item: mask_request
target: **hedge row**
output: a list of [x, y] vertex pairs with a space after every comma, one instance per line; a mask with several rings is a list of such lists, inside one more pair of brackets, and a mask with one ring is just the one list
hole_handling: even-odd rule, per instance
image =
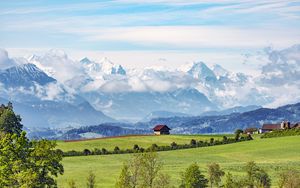
[[173, 142], [168, 146], [158, 146], [157, 144], [153, 144], [148, 148], [143, 148], [136, 145], [131, 149], [127, 149], [123, 150], [116, 146], [113, 151], [110, 151], [104, 148], [100, 149], [99, 148], [95, 148], [94, 150], [85, 149], [82, 151], [76, 151], [74, 150], [65, 152], [61, 151], [65, 157], [74, 156], [98, 155], [120, 154], [135, 153], [140, 153], [152, 151], [167, 151], [172, 150], [185, 149], [201, 147], [207, 147], [217, 145], [229, 144], [243, 141], [252, 140], [252, 138], [249, 134], [248, 136], [243, 136], [238, 139], [231, 138], [227, 138], [225, 135], [222, 140], [214, 140], [214, 138], [212, 138], [208, 141], [197, 141], [193, 139], [190, 142], [190, 144], [178, 144], [174, 142]]
[[300, 135], [300, 129], [298, 128], [293, 128], [293, 129], [277, 130], [275, 130], [271, 132], [263, 133], [265, 134], [260, 137], [262, 138], [267, 138], [278, 137], [291, 136]]

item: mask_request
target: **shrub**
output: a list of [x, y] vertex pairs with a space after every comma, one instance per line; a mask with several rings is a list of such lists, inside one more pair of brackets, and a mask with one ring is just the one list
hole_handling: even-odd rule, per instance
[[279, 173], [279, 176], [278, 187], [283, 188], [293, 188], [300, 187], [300, 172], [292, 169], [290, 170], [286, 170], [282, 172]]
[[208, 180], [202, 175], [198, 165], [195, 163], [193, 164], [192, 164], [182, 173], [181, 178], [181, 183], [180, 188], [192, 188], [207, 187]]
[[84, 155], [90, 155], [91, 153], [92, 152], [88, 149], [84, 149], [83, 152]]

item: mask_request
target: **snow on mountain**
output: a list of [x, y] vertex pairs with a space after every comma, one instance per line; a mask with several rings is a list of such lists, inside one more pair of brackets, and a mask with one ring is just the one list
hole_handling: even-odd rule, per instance
[[95, 109], [100, 110], [109, 115], [117, 118], [140, 119], [154, 111], [168, 111], [198, 115], [203, 112], [217, 109], [221, 110], [235, 106], [262, 105], [277, 106], [291, 102], [293, 103], [299, 101], [300, 84], [299, 80], [300, 74], [300, 45], [296, 45], [286, 49], [278, 50], [267, 49], [265, 54], [269, 57], [267, 62], [262, 62], [261, 75], [252, 76], [227, 70], [220, 65], [208, 66], [203, 62], [196, 62], [174, 70], [168, 70], [162, 67], [149, 67], [142, 70], [132, 69], [126, 69], [121, 65], [114, 63], [107, 58], [97, 61], [91, 60], [87, 57], [79, 61], [70, 59], [64, 51], [52, 50], [40, 55], [34, 55], [28, 58], [29, 63], [23, 59], [11, 59], [4, 50], [0, 51], [0, 97], [18, 99], [15, 101], [30, 100], [34, 97], [41, 100], [67, 101], [71, 103], [77, 100], [76, 105], [87, 100]]
[[28, 59], [29, 62], [36, 65], [38, 67], [50, 76], [54, 78], [61, 83], [65, 83], [64, 82], [73, 78], [76, 76], [84, 74], [84, 70], [83, 69], [77, 62], [70, 59], [64, 51], [58, 50], [51, 50], [42, 55], [34, 55], [29, 58]]
[[195, 78], [201, 80], [202, 82], [206, 82], [215, 81], [217, 79], [215, 74], [205, 63], [201, 62], [195, 62], [191, 68], [187, 73], [191, 75]]
[[96, 78], [100, 78], [98, 77], [105, 75], [103, 74], [112, 75], [118, 74], [121, 75], [126, 75], [126, 72], [122, 66], [120, 65], [115, 64], [112, 62], [106, 57], [105, 57], [99, 62], [89, 60], [87, 57], [86, 57], [81, 60], [80, 61], [80, 62], [84, 67], [87, 73], [90, 75], [94, 76]]
[[215, 64], [213, 67], [212, 71], [213, 71], [215, 75], [219, 78], [221, 77], [225, 77], [229, 75], [229, 71], [228, 71], [221, 66], [222, 65]]
[[0, 82], [9, 87], [22, 86], [31, 86], [35, 84], [36, 83], [42, 85], [46, 85], [46, 84], [51, 82], [55, 82], [56, 80], [50, 77], [41, 70], [38, 68], [33, 64], [27, 63], [29, 64], [25, 64], [12, 67], [2, 70], [0, 70]]

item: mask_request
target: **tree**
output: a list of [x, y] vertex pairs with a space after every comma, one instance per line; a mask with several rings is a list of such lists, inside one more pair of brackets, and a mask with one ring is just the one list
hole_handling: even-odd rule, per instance
[[130, 188], [131, 186], [131, 178], [130, 174], [129, 167], [128, 165], [124, 163], [119, 177], [116, 183], [115, 187], [118, 188]]
[[56, 182], [53, 178], [58, 176], [58, 174], [63, 174], [64, 170], [61, 163], [62, 157], [60, 153], [55, 149], [56, 145], [55, 142], [52, 142], [45, 140], [31, 142], [27, 139], [25, 131], [20, 135], [8, 133], [1, 136], [0, 143], [0, 166], [1, 164], [0, 173], [0, 187], [27, 187], [56, 186]]
[[[59, 150], [55, 150], [56, 142], [44, 140], [38, 141], [29, 141], [24, 131], [22, 132], [20, 118], [15, 115], [11, 104], [6, 107], [3, 104], [0, 108], [1, 119], [0, 150], [0, 187], [57, 187], [56, 182], [54, 178], [58, 176], [58, 174], [63, 174], [64, 170], [61, 163], [62, 155]], [[9, 117], [14, 117], [12, 122]]]
[[96, 177], [94, 173], [91, 171], [90, 171], [87, 178], [87, 188], [95, 188], [96, 186], [96, 182], [95, 177]]
[[64, 170], [62, 164], [61, 165], [62, 157], [62, 156], [59, 150], [55, 150], [56, 144], [54, 141], [50, 141], [46, 140], [42, 139], [44, 140], [37, 141], [33, 141], [31, 144], [34, 149], [31, 151], [28, 157], [34, 165], [35, 172], [37, 172], [38, 181], [40, 185], [56, 185], [56, 183], [52, 176], [58, 177], [58, 174], [63, 174]]
[[279, 176], [278, 187], [283, 188], [293, 188], [300, 187], [300, 172], [296, 170], [290, 169], [279, 173]]
[[88, 149], [84, 149], [83, 152], [84, 155], [90, 155], [91, 153], [92, 152]]
[[225, 173], [220, 168], [219, 164], [215, 163], [212, 163], [208, 165], [208, 174], [211, 187], [213, 187], [213, 184], [217, 186], [218, 188], [219, 186], [220, 181], [221, 183], [221, 177], [224, 176]]
[[2, 105], [0, 108], [0, 131], [4, 133], [14, 133], [19, 135], [21, 134], [23, 125], [21, 123], [21, 118], [20, 116], [15, 114], [11, 103], [7, 103], [9, 104], [6, 106]]
[[225, 177], [224, 188], [235, 188], [236, 187], [235, 184], [233, 177], [231, 173], [227, 173]]
[[190, 144], [191, 146], [195, 146], [197, 144], [195, 139], [191, 139]]
[[136, 143], [133, 148], [133, 150], [138, 151], [140, 149], [138, 145]]
[[171, 144], [171, 148], [174, 149], [176, 149], [178, 145], [177, 144], [176, 142], [172, 142]]
[[156, 152], [147, 152], [149, 153], [145, 153], [141, 154], [141, 173], [142, 183], [143, 187], [147, 187], [152, 188], [153, 186], [154, 179], [156, 178], [158, 173], [161, 168], [162, 165], [158, 158], [158, 156]]
[[167, 174], [160, 173], [154, 182], [154, 186], [152, 187], [157, 188], [168, 188], [172, 187], [170, 185], [170, 176]]
[[247, 163], [245, 168], [247, 173], [247, 185], [251, 188], [255, 187], [254, 186], [258, 187], [262, 187], [266, 188], [270, 187], [271, 181], [267, 173], [263, 170], [258, 167], [254, 161], [251, 161]]
[[239, 140], [241, 132], [242, 133], [244, 132], [242, 131], [244, 130], [238, 129], [234, 132], [235, 134], [235, 140]]
[[120, 152], [120, 148], [117, 146], [115, 146], [114, 151], [114, 153], [119, 153]]
[[192, 164], [186, 169], [184, 173], [182, 173], [181, 182], [180, 188], [198, 188], [207, 187], [208, 180], [202, 175], [200, 169], [199, 171], [199, 166], [195, 163], [193, 164]]
[[164, 174], [160, 173], [161, 167], [162, 169], [162, 164], [159, 159], [157, 153], [153, 151], [153, 152], [142, 153], [138, 153], [134, 154], [130, 160], [124, 164], [119, 177], [116, 183], [116, 188], [134, 188], [139, 187], [148, 188], [161, 187], [166, 188], [169, 186], [170, 180], [169, 176]]

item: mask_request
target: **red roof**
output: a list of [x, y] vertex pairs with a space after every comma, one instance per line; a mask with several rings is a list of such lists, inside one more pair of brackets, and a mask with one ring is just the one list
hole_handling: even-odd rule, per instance
[[168, 130], [172, 130], [166, 125], [157, 125], [152, 129], [155, 131], [159, 131], [163, 129], [163, 128], [167, 128]]
[[281, 125], [279, 124], [263, 124], [262, 129], [264, 130], [268, 130], [281, 129]]

